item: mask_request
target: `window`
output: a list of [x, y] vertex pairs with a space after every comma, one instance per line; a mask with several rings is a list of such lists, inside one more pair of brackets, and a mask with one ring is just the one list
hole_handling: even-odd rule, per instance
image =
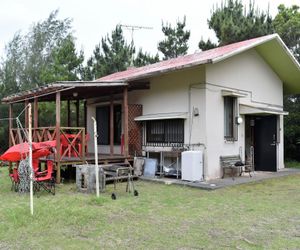
[[226, 140], [236, 140], [237, 130], [237, 124], [235, 123], [236, 109], [236, 97], [226, 96], [224, 98], [224, 136]]
[[[110, 141], [110, 108], [111, 107], [107, 106], [96, 107], [97, 132], [98, 136], [97, 141], [98, 145], [109, 145]], [[115, 105], [114, 108], [114, 144], [120, 144], [121, 140], [122, 122], [122, 114], [121, 105]]]
[[147, 144], [171, 144], [184, 143], [184, 120], [182, 119], [172, 119], [168, 120], [155, 120], [147, 121], [146, 124], [146, 140]]

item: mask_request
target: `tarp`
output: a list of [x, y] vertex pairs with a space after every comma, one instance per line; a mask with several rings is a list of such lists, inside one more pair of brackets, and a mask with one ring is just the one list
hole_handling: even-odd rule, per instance
[[[16, 162], [26, 158], [29, 154], [29, 144], [27, 143], [20, 143], [22, 144], [17, 144], [9, 148], [5, 153], [0, 156], [0, 160], [5, 161]], [[56, 141], [55, 140], [51, 141], [39, 142], [40, 143], [34, 142], [32, 144], [32, 155], [33, 159], [37, 159], [38, 158], [47, 156], [51, 154], [52, 153], [51, 148], [55, 147], [56, 145]]]

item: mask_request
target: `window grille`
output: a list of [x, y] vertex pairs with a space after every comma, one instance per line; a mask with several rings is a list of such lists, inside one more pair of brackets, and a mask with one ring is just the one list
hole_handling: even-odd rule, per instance
[[170, 119], [168, 120], [155, 120], [147, 121], [146, 124], [146, 145], [151, 146], [167, 146], [165, 145], [171, 146], [182, 145], [184, 142], [184, 120], [182, 119]]

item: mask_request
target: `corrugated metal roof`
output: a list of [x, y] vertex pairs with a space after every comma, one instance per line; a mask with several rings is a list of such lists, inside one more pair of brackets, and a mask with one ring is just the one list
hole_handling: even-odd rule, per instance
[[22, 101], [26, 99], [29, 100], [35, 97], [40, 97], [38, 98], [43, 99], [42, 97], [53, 95], [57, 92], [65, 92], [69, 90], [74, 90], [78, 88], [82, 89], [85, 88], [92, 88], [96, 92], [95, 90], [101, 88], [106, 88], [119, 87], [128, 86], [128, 83], [121, 81], [60, 81], [52, 83], [35, 88], [7, 96], [2, 99], [2, 103], [9, 103], [18, 102]]
[[125, 71], [119, 72], [97, 79], [97, 81], [113, 81], [120, 80], [129, 81], [141, 79], [149, 77], [154, 75], [176, 70], [180, 69], [187, 68], [199, 65], [217, 62], [246, 50], [254, 47], [260, 44], [279, 37], [276, 33], [271, 35], [269, 35], [248, 40], [228, 45], [205, 51], [183, 56], [149, 65], [137, 68], [132, 68]]
[[2, 102], [7, 103], [19, 102], [23, 100], [32, 98], [35, 96], [45, 96], [44, 99], [55, 92], [73, 88], [85, 87], [86, 88], [123, 86], [127, 84], [126, 82], [145, 79], [165, 73], [210, 63], [216, 63], [252, 48], [255, 48], [259, 53], [277, 74], [283, 82], [285, 93], [300, 93], [300, 65], [277, 34], [273, 34], [228, 45], [205, 51], [183, 56], [176, 58], [137, 68], [132, 68], [125, 71], [115, 73], [98, 79], [94, 81], [86, 81], [58, 82], [27, 91], [8, 96], [2, 99]]

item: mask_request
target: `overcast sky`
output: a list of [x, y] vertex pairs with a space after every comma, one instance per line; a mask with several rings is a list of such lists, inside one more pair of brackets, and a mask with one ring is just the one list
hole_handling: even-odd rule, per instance
[[[198, 49], [198, 43], [202, 36], [205, 39], [210, 38], [215, 41], [214, 33], [208, 29], [207, 20], [210, 16], [213, 6], [222, 2], [222, 0], [201, 1], [197, 0], [121, 0], [32, 0], [2, 0], [0, 10], [0, 56], [3, 55], [5, 45], [10, 41], [15, 33], [20, 30], [26, 33], [32, 24], [47, 18], [51, 11], [59, 9], [59, 18], [63, 19], [68, 17], [73, 19], [74, 34], [77, 39], [77, 48], [84, 50], [86, 58], [90, 56], [96, 44], [98, 44], [102, 37], [111, 32], [117, 24], [151, 27], [153, 29], [141, 29], [134, 31], [133, 36], [135, 44], [137, 48], [141, 47], [145, 50], [153, 54], [157, 52], [157, 42], [163, 38], [161, 30], [161, 25], [162, 21], [168, 22], [174, 24], [179, 17], [180, 21], [186, 14], [187, 24], [187, 29], [191, 30], [191, 35], [189, 43], [190, 47], [189, 52], [192, 53]], [[260, 9], [265, 10], [269, 7], [271, 15], [274, 16], [277, 12], [277, 7], [281, 2], [288, 6], [295, 4], [300, 5], [300, 0], [257, 0], [256, 4]], [[129, 43], [131, 40], [131, 31], [124, 29], [124, 34]], [[243, 0], [244, 3], [248, 4], [248, 0]]]

